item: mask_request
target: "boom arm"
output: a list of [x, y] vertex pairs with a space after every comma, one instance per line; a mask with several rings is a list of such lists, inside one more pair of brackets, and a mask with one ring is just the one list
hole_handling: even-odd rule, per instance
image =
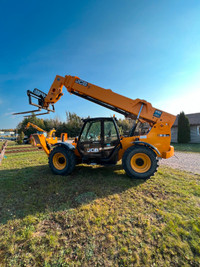
[[46, 132], [46, 131], [34, 124], [30, 122], [28, 122], [26, 126], [26, 130], [27, 129], [31, 126], [37, 130], [37, 131], [42, 132]]
[[148, 102], [144, 100], [138, 99], [133, 100], [127, 97], [118, 94], [109, 89], [105, 89], [95, 85], [82, 80], [78, 77], [66, 75], [65, 77], [59, 76], [57, 75], [48, 93], [44, 99], [43, 104], [43, 108], [48, 109], [49, 105], [55, 104], [60, 98], [63, 95], [62, 90], [63, 86], [67, 87], [68, 92], [76, 95], [115, 111], [120, 113], [126, 116], [134, 118], [142, 118], [143, 120], [154, 124], [158, 122], [168, 123], [171, 128], [175, 120], [175, 116], [155, 108]]
[[[138, 98], [134, 100], [116, 93], [109, 89], [105, 89], [95, 85], [82, 80], [75, 76], [66, 75], [65, 77], [59, 76], [57, 75], [48, 93], [49, 94], [44, 93], [36, 88], [32, 92], [28, 90], [27, 94], [29, 98], [29, 103], [34, 106], [38, 107], [38, 110], [33, 110], [40, 112], [42, 108], [48, 112], [44, 113], [39, 113], [34, 115], [40, 115], [49, 114], [50, 111], [54, 112], [54, 104], [60, 99], [63, 94], [62, 91], [64, 85], [68, 92], [98, 104], [122, 114], [127, 117], [128, 117], [138, 120], [149, 122], [152, 126], [157, 123], [167, 126], [171, 128], [174, 122], [176, 117], [173, 115], [157, 109], [153, 107], [150, 103], [144, 100], [138, 99]], [[28, 111], [26, 112], [14, 113], [13, 115], [29, 113], [34, 111]], [[38, 104], [32, 103], [32, 98], [38, 99]], [[24, 116], [27, 117], [31, 115], [26, 116], [28, 115]]]
[[[46, 131], [34, 124], [30, 122], [28, 122], [26, 126], [26, 130], [27, 129], [31, 126], [37, 130], [37, 131], [47, 133]], [[57, 130], [54, 129], [50, 130], [50, 132], [48, 132], [47, 137], [49, 138], [53, 137], [52, 136], [56, 131]]]

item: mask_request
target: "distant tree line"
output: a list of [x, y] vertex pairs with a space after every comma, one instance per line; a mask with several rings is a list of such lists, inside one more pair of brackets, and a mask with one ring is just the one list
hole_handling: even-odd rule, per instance
[[[54, 128], [56, 131], [56, 136], [58, 137], [63, 133], [68, 133], [69, 138], [70, 137], [74, 137], [78, 136], [82, 127], [84, 118], [79, 117], [76, 113], [66, 112], [66, 122], [63, 122], [56, 118], [57, 119], [43, 119], [37, 118], [34, 114], [31, 116], [27, 118], [25, 118], [18, 124], [16, 129], [19, 135], [23, 132], [26, 136], [30, 137], [30, 135], [36, 132], [38, 131], [32, 127], [26, 128], [27, 123], [30, 122], [36, 125], [44, 130], [48, 132]], [[131, 123], [129, 120], [125, 119], [119, 119], [117, 123], [119, 127], [120, 134], [122, 134], [126, 132], [129, 132], [131, 127]]]
[[15, 132], [15, 129], [0, 129], [0, 131], [9, 132]]
[[24, 118], [17, 126], [17, 130], [19, 134], [23, 131], [25, 135], [29, 137], [29, 136], [34, 133], [38, 131], [32, 127], [30, 126], [27, 130], [26, 127], [27, 123], [30, 122], [34, 124], [43, 129], [43, 130], [48, 132], [54, 128], [56, 131], [56, 136], [61, 136], [59, 135], [63, 132], [67, 132], [69, 137], [73, 137], [78, 135], [83, 123], [82, 118], [77, 115], [77, 114], [69, 112], [66, 112], [66, 122], [61, 122], [58, 118], [52, 119], [43, 119], [37, 118], [34, 114], [28, 118]]
[[[44, 130], [48, 132], [54, 128], [56, 131], [56, 137], [60, 137], [61, 133], [68, 133], [68, 137], [74, 137], [78, 136], [82, 127], [83, 123], [83, 118], [79, 117], [76, 113], [66, 112], [66, 120], [64, 123], [57, 118], [53, 119], [43, 119], [37, 118], [34, 114], [28, 118], [24, 118], [17, 126], [16, 131], [23, 136], [22, 131], [26, 136], [30, 137], [31, 133], [32, 134], [38, 131], [30, 126], [29, 129], [25, 129], [28, 122], [31, 122]], [[188, 119], [182, 111], [178, 118], [178, 143], [188, 143], [190, 140], [190, 127]], [[127, 135], [130, 131], [133, 125], [133, 121], [128, 119], [118, 119], [117, 122], [120, 134], [122, 135], [126, 134]], [[15, 129], [4, 129], [7, 131], [15, 131]]]

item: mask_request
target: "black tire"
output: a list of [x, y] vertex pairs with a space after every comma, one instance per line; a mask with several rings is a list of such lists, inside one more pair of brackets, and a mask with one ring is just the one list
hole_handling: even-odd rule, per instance
[[147, 179], [154, 175], [154, 174], [157, 170], [158, 165], [158, 161], [156, 157], [156, 154], [150, 148], [143, 146], [133, 146], [129, 148], [128, 148], [125, 152], [122, 159], [122, 163], [123, 167], [129, 177], [133, 178], [140, 179]]
[[75, 156], [73, 151], [60, 146], [56, 146], [51, 152], [49, 156], [49, 166], [53, 173], [59, 175], [67, 175], [71, 173], [74, 169], [76, 164], [76, 161]]

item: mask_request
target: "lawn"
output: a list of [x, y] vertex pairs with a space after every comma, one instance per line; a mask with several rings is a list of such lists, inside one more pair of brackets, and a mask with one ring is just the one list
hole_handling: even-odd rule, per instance
[[[18, 144], [14, 141], [8, 141], [8, 145], [10, 146], [14, 146]], [[6, 140], [2, 141], [0, 141], [0, 149], [1, 147], [5, 142]]]
[[159, 168], [157, 174], [149, 180], [131, 180], [120, 166], [106, 167], [81, 165], [77, 166], [73, 174], [67, 177], [53, 175], [48, 167], [46, 155], [41, 151], [27, 153], [9, 154], [3, 161], [0, 172], [0, 266], [200, 266], [200, 180], [200, 176], [163, 167]]
[[199, 152], [200, 154], [200, 144], [182, 144], [174, 143], [172, 144], [174, 147], [175, 151], [179, 151], [190, 152]]

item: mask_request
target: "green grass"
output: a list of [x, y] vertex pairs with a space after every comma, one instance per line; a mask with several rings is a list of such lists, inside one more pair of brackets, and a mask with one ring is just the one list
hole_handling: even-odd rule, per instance
[[47, 164], [47, 158], [43, 151], [29, 153], [9, 154], [3, 161], [0, 172], [0, 266], [200, 266], [200, 260], [200, 176], [163, 167], [159, 169], [157, 174], [149, 180], [131, 180], [125, 173], [121, 166], [107, 167], [80, 165], [76, 167], [72, 175], [65, 177], [52, 175]]
[[190, 152], [196, 152], [200, 153], [200, 144], [180, 144], [174, 143], [172, 144], [174, 147], [175, 151], [179, 151]]
[[[14, 146], [18, 144], [14, 141], [8, 141], [8, 146]], [[2, 141], [0, 141], [0, 149], [1, 147], [5, 142], [6, 140]]]

